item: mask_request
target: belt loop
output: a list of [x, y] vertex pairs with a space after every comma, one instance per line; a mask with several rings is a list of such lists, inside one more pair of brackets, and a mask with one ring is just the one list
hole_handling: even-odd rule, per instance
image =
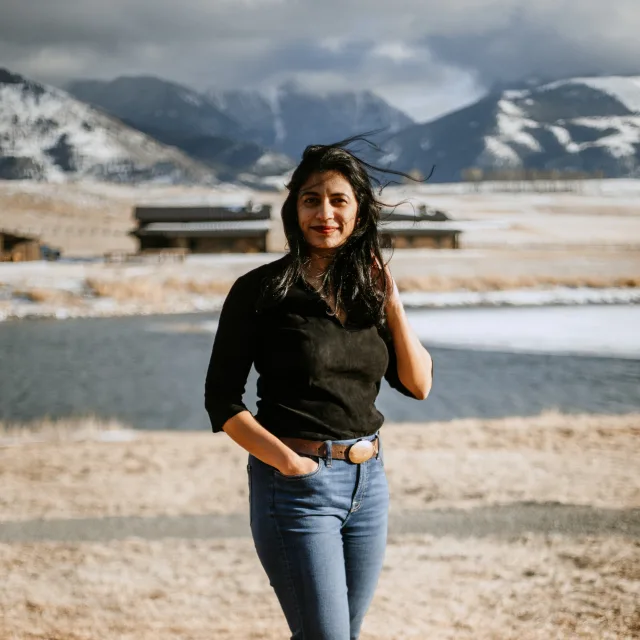
[[378, 450], [376, 455], [376, 459], [379, 459], [381, 455], [382, 449], [382, 445], [380, 435], [378, 431], [376, 434], [376, 438], [378, 442]]
[[324, 444], [325, 444], [325, 456], [326, 466], [331, 469], [332, 463], [332, 441], [330, 440], [326, 440]]

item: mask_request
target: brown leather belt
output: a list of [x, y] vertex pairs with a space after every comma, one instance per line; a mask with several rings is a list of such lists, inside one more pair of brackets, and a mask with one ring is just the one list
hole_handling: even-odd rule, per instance
[[[377, 455], [379, 449], [378, 442], [378, 438], [372, 441], [366, 440], [361, 440], [351, 445], [332, 444], [331, 449], [331, 454], [332, 458], [349, 461], [356, 464], [364, 462]], [[284, 437], [280, 440], [297, 453], [321, 457], [325, 457], [327, 454], [325, 442], [296, 438]]]

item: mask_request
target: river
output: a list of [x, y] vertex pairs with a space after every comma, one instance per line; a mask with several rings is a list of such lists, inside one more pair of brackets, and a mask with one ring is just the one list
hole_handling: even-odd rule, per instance
[[[420, 402], [402, 397], [384, 384], [377, 405], [388, 421], [450, 420], [456, 418], [534, 415], [548, 409], [570, 412], [623, 413], [640, 410], [640, 306], [569, 307], [425, 310], [409, 310], [410, 321], [433, 355], [435, 366], [434, 386], [428, 401]], [[145, 429], [208, 429], [208, 420], [203, 407], [203, 383], [216, 324], [215, 314], [5, 322], [0, 324], [0, 420], [12, 422], [91, 415], [104, 419], [117, 419], [131, 427]], [[255, 407], [255, 372], [251, 372], [246, 399], [249, 407]]]

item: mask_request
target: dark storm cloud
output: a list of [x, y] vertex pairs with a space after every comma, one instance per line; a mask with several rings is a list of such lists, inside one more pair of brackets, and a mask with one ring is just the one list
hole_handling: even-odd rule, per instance
[[[589, 2], [583, 3], [583, 12], [567, 10], [558, 21], [553, 19], [558, 11], [550, 12], [547, 20], [540, 20], [540, 14], [534, 18], [521, 7], [511, 13], [507, 22], [495, 28], [489, 28], [477, 33], [468, 33], [463, 36], [433, 34], [423, 39], [422, 43], [441, 59], [455, 65], [473, 69], [485, 84], [512, 81], [532, 76], [550, 79], [581, 75], [620, 74], [640, 74], [640, 39], [633, 36], [640, 26], [640, 3], [623, 2], [600, 3], [600, 11], [588, 11]], [[559, 7], [567, 9], [568, 3], [558, 3]]]
[[411, 91], [426, 97], [440, 93], [445, 109], [448, 86], [454, 103], [477, 87], [533, 75], [552, 77], [589, 73], [640, 73], [640, 6], [637, 0], [454, 0], [322, 0], [127, 0], [4, 0], [0, 25], [0, 64], [40, 80], [58, 83], [77, 77], [109, 78], [125, 74], [153, 74], [201, 88], [213, 85], [224, 87], [269, 86], [291, 77], [328, 88], [370, 88], [399, 103], [407, 101], [419, 107]]

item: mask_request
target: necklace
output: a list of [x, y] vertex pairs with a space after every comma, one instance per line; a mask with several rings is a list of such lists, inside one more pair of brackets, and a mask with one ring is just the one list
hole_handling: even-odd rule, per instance
[[343, 326], [346, 317], [342, 310], [337, 309], [333, 295], [324, 293], [322, 284], [326, 272], [321, 272], [313, 276], [312, 276], [303, 269], [303, 279], [308, 286], [317, 294], [327, 307], [326, 314], [332, 317], [336, 317]]
[[344, 313], [336, 308], [334, 297], [324, 293], [322, 287], [315, 287], [311, 282], [306, 281], [309, 286], [320, 298], [325, 303], [326, 309], [326, 314], [332, 317], [337, 317], [341, 324], [344, 324], [345, 317]]

